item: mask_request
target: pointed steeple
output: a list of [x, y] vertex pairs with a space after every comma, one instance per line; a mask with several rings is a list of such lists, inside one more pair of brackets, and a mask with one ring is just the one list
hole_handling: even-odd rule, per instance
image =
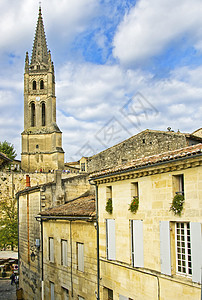
[[39, 6], [39, 12], [35, 36], [32, 53], [31, 62], [30, 67], [32, 68], [35, 66], [40, 66], [40, 68], [46, 68], [48, 64], [48, 54], [46, 38], [45, 33], [42, 16], [41, 10], [41, 6]]

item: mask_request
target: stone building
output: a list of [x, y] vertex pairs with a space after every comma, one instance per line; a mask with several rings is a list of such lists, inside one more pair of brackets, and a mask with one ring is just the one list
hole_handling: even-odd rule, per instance
[[[192, 134], [168, 131], [146, 130], [116, 145], [89, 158], [83, 157], [80, 161], [67, 164], [64, 168], [64, 153], [62, 149], [62, 134], [56, 123], [56, 105], [54, 67], [47, 46], [40, 7], [31, 60], [26, 53], [24, 81], [24, 130], [22, 134], [22, 169], [27, 172], [27, 185], [25, 189], [25, 174], [18, 174], [18, 184], [12, 172], [7, 178], [8, 186], [4, 184], [6, 190], [18, 191], [19, 251], [20, 286], [23, 290], [23, 299], [78, 299], [95, 299], [97, 292], [102, 300], [111, 299], [178, 299], [182, 295], [185, 300], [199, 296], [200, 292], [197, 249], [202, 250], [197, 242], [201, 233], [200, 229], [202, 192], [200, 185], [202, 180], [201, 161], [201, 145], [202, 139], [201, 128]], [[173, 196], [177, 193], [184, 193], [185, 201], [181, 216], [174, 215], [170, 208]], [[138, 211], [134, 214], [127, 209], [134, 198], [139, 201]], [[94, 188], [89, 183], [89, 172], [92, 183], [96, 183], [97, 206], [99, 214], [95, 214]], [[107, 199], [111, 199], [113, 210], [111, 215], [105, 211]], [[4, 183], [4, 174], [1, 175], [0, 183]], [[186, 238], [186, 246], [182, 246], [183, 238]], [[68, 170], [70, 174], [62, 173], [62, 169]], [[46, 172], [36, 174], [41, 169]], [[181, 244], [178, 248], [178, 237]], [[48, 172], [55, 169], [54, 173]], [[186, 233], [181, 232], [186, 228]]]
[[[93, 189], [89, 184], [87, 176], [83, 174], [62, 179], [63, 172], [59, 170], [54, 173], [54, 181], [38, 185], [32, 186], [32, 182], [27, 174], [27, 187], [16, 194], [18, 201], [19, 240], [18, 249], [19, 253], [18, 258], [19, 264], [20, 286], [23, 290], [23, 295], [24, 299], [41, 299], [41, 295], [47, 295], [45, 299], [49, 299], [49, 292], [50, 282], [55, 283], [56, 293], [57, 297], [62, 297], [62, 292], [61, 287], [69, 289], [69, 282], [64, 283], [64, 279], [69, 275], [69, 267], [66, 275], [59, 275], [63, 268], [59, 262], [59, 258], [60, 252], [55, 251], [55, 261], [53, 263], [47, 259], [47, 244], [48, 234], [55, 238], [58, 242], [59, 237], [69, 240], [70, 221], [78, 221], [72, 223], [72, 228], [74, 235], [71, 240], [74, 245], [72, 261], [72, 265], [74, 269], [73, 282], [75, 283], [74, 290], [78, 289], [77, 278], [78, 273], [75, 265], [76, 257], [76, 244], [85, 240], [88, 259], [87, 264], [91, 265], [94, 258], [90, 256], [95, 249], [94, 245], [95, 241], [95, 228], [93, 224], [94, 212], [93, 204], [94, 202]], [[86, 278], [86, 283], [80, 290], [80, 296], [82, 296], [88, 288], [89, 282]], [[41, 211], [41, 222], [37, 221], [36, 218]], [[52, 276], [47, 271], [51, 269], [54, 269]], [[87, 269], [85, 274], [81, 273], [81, 277], [85, 277], [87, 273]], [[63, 222], [57, 222], [63, 216]], [[91, 274], [91, 279], [95, 275]], [[45, 285], [41, 285], [42, 280]], [[52, 217], [43, 217], [49, 215]], [[76, 235], [79, 238], [75, 240]], [[58, 271], [59, 266], [62, 268]], [[73, 289], [71, 284], [71, 290]]]
[[45, 211], [41, 212], [38, 218], [41, 221], [43, 230], [43, 268], [44, 290], [43, 288], [44, 299], [86, 299], [91, 300], [95, 299], [95, 295], [97, 282], [96, 253], [96, 229], [94, 225], [95, 219], [95, 196], [87, 193], [85, 195], [72, 200], [63, 205], [55, 207]]
[[201, 129], [197, 130], [192, 134], [188, 134], [179, 132], [167, 131], [151, 130], [147, 129], [133, 136], [128, 139], [105, 150], [88, 158], [88, 172], [94, 172], [94, 171], [112, 167], [116, 165], [126, 163], [134, 159], [141, 157], [153, 155], [155, 154], [177, 149], [196, 144], [202, 142], [202, 138]]
[[1, 170], [10, 163], [11, 163], [11, 159], [10, 159], [4, 154], [0, 152], [0, 170]]
[[41, 11], [39, 7], [39, 13], [31, 59], [29, 63], [28, 51], [26, 54], [24, 80], [24, 130], [22, 133], [22, 142], [21, 165], [22, 169], [27, 172], [31, 172], [37, 170], [41, 170], [46, 171], [64, 168], [64, 152], [62, 148], [62, 133], [56, 123], [56, 107], [55, 84], [54, 66], [51, 57], [51, 53], [47, 50], [47, 46]]
[[[142, 299], [146, 300], [159, 299], [164, 300], [173, 299], [200, 299], [201, 291], [201, 262], [202, 245], [201, 241], [202, 201], [202, 144], [191, 146], [155, 155], [136, 159], [126, 164], [114, 167], [91, 174], [91, 179], [97, 186], [98, 194], [100, 245], [100, 299], [111, 299], [120, 300]], [[174, 205], [173, 200], [176, 195], [181, 199], [181, 205]], [[112, 211], [106, 211], [106, 203], [111, 200]], [[133, 212], [129, 209], [131, 205], [137, 209]]]

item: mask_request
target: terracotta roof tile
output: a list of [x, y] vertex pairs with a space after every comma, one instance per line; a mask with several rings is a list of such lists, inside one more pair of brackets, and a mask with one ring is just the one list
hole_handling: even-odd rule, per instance
[[92, 173], [89, 178], [95, 178], [101, 176], [110, 174], [122, 171], [126, 171], [132, 169], [134, 169], [145, 166], [153, 165], [157, 163], [162, 162], [173, 161], [177, 159], [186, 157], [191, 156], [202, 153], [202, 143], [195, 145], [163, 153], [146, 157], [139, 158], [132, 161], [123, 165], [121, 165], [111, 168], [99, 171], [99, 172]]
[[93, 195], [90, 195], [81, 197], [78, 198], [70, 201], [64, 204], [47, 210], [40, 213], [40, 215], [45, 216], [95, 216], [95, 196]]

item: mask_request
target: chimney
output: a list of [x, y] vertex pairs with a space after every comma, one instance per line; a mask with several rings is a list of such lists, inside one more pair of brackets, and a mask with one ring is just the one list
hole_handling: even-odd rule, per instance
[[30, 187], [30, 176], [28, 175], [26, 175], [26, 187]]

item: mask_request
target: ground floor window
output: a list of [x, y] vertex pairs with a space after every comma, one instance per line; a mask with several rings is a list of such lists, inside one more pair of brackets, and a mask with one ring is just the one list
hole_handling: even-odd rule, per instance
[[182, 223], [178, 222], [177, 224], [176, 222], [176, 267], [177, 273], [190, 276], [191, 278], [192, 272], [192, 268], [191, 249], [191, 242], [190, 227], [190, 223]]

